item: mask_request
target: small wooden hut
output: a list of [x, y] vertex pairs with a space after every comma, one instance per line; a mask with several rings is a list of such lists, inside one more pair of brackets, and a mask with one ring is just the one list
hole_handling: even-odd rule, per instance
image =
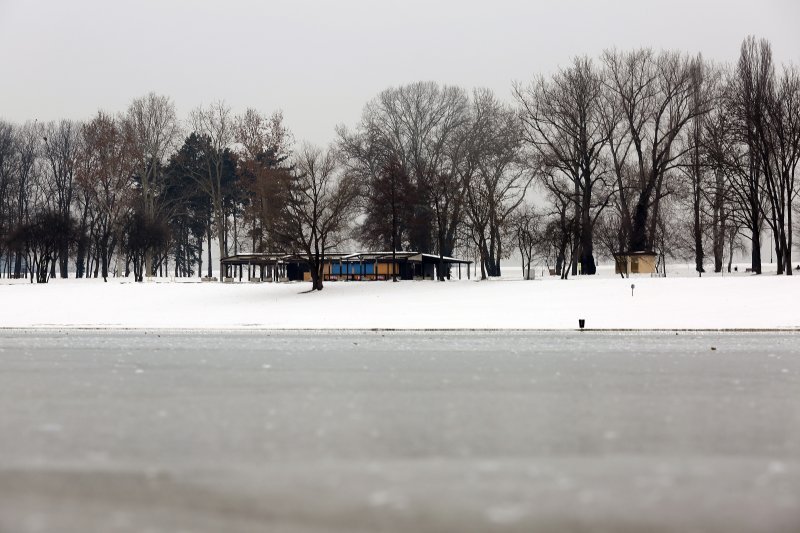
[[614, 254], [615, 264], [615, 273], [627, 275], [632, 274], [651, 274], [657, 272], [657, 253], [650, 251], [638, 251], [636, 252], [623, 252]]

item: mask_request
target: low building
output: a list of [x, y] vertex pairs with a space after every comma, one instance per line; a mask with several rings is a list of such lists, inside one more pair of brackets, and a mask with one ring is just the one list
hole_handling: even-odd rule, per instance
[[[376, 281], [393, 279], [393, 272], [401, 280], [436, 280], [436, 271], [440, 264], [447, 269], [451, 277], [462, 278], [462, 264], [469, 280], [472, 261], [450, 257], [407, 251], [394, 252], [364, 252], [350, 253], [332, 252], [326, 254], [323, 275], [323, 281]], [[222, 259], [222, 263], [226, 271], [224, 277], [238, 277], [241, 281], [246, 267], [250, 279], [265, 281], [310, 281], [310, 268], [304, 256], [296, 254], [266, 253], [248, 253], [229, 256]]]
[[632, 274], [649, 274], [656, 273], [658, 264], [657, 259], [657, 253], [650, 251], [641, 251], [639, 252], [626, 252], [613, 254], [615, 261], [615, 273], [627, 275]]

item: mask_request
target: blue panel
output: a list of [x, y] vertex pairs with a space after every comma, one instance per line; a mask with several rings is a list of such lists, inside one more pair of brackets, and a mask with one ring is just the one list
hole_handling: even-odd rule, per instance
[[344, 276], [351, 275], [355, 276], [374, 275], [376, 271], [375, 264], [371, 262], [362, 264], [358, 263], [341, 263], [330, 263], [330, 276]]
[[355, 276], [366, 275], [373, 275], [375, 272], [375, 267], [374, 263], [364, 263], [363, 265], [359, 263], [345, 263], [340, 265], [339, 263], [331, 263], [331, 275], [351, 275]]

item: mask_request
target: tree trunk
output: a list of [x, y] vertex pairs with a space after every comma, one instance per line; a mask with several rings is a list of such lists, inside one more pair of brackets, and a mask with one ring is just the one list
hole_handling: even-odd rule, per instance
[[322, 262], [316, 258], [312, 258], [309, 262], [309, 267], [312, 284], [312, 291], [320, 291], [323, 289], [322, 276]]
[[652, 185], [648, 185], [640, 194], [635, 207], [631, 231], [629, 247], [631, 252], [650, 251], [651, 245], [648, 233], [648, 221], [650, 198], [652, 191]]
[[726, 230], [725, 226], [717, 220], [712, 224], [713, 228], [713, 244], [712, 244], [714, 259], [714, 272], [718, 273], [722, 271], [724, 256], [724, 237]]
[[107, 282], [109, 261], [110, 259], [108, 251], [108, 242], [110, 237], [106, 231], [101, 239], [100, 248], [100, 254], [101, 272], [104, 282]]
[[724, 190], [724, 175], [718, 168], [715, 174], [715, 184], [712, 223], [713, 248], [714, 260], [714, 272], [721, 273], [724, 259], [724, 246], [726, 234], [726, 220]]
[[752, 228], [751, 242], [752, 246], [751, 253], [751, 271], [756, 274], [761, 274], [762, 267], [761, 262], [761, 253], [760, 232], [758, 228]]
[[[227, 254], [227, 246], [226, 237], [227, 233], [226, 228], [226, 217], [220, 201], [214, 210], [215, 223], [218, 230], [218, 245], [220, 257], [219, 256], [220, 276], [220, 282], [224, 281], [223, 267], [222, 260]], [[211, 261], [209, 256], [209, 258], [209, 264]]]
[[695, 269], [700, 276], [705, 271], [703, 266], [704, 258], [704, 254], [702, 240], [702, 233], [700, 225], [700, 221], [699, 204], [695, 203], [694, 208], [693, 234], [694, 240], [695, 262]]
[[[207, 236], [208, 240], [207, 253], [207, 262], [208, 276], [210, 279], [213, 275], [212, 254], [212, 235], [210, 221], [209, 219], [209, 224], [207, 228]], [[220, 271], [220, 281], [222, 281], [222, 271]]]
[[592, 275], [596, 274], [596, 264], [593, 255], [593, 230], [591, 226], [588, 209], [583, 211], [580, 235], [580, 253], [581, 275]]
[[562, 272], [564, 259], [564, 252], [562, 248], [561, 250], [559, 250], [556, 256], [556, 260], [555, 267], [556, 274], [560, 276]]
[[198, 266], [198, 277], [202, 278], [203, 274], [202, 272], [203, 268], [203, 240], [202, 236], [198, 236], [197, 240], [198, 244], [198, 254], [197, 258]]
[[787, 213], [787, 221], [788, 235], [786, 236], [785, 255], [784, 262], [786, 266], [786, 275], [793, 275], [792, 262], [792, 237], [793, 233], [792, 218], [792, 208], [791, 201]]
[[[501, 277], [502, 273], [501, 272], [501, 268], [502, 246], [502, 241], [498, 234], [497, 247], [496, 261], [495, 270], [495, 277]], [[498, 233], [499, 235], [499, 230]]]
[[17, 279], [21, 278], [22, 270], [22, 257], [23, 253], [22, 251], [22, 247], [17, 249], [15, 254], [14, 273], [13, 277]]

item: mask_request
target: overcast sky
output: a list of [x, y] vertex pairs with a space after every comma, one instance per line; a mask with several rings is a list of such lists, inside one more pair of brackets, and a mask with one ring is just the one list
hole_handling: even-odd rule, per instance
[[29, 119], [88, 118], [99, 109], [114, 112], [125, 110], [131, 99], [151, 91], [172, 96], [182, 117], [199, 104], [222, 98], [237, 111], [251, 106], [268, 113], [281, 108], [296, 137], [323, 144], [333, 139], [336, 123], [355, 124], [365, 103], [386, 87], [418, 80], [431, 80], [468, 87], [485, 86], [509, 100], [512, 80], [529, 80], [534, 73], [548, 73], [580, 53], [596, 57], [606, 47], [628, 48], [642, 46], [680, 49], [720, 61], [735, 61], [741, 40], [749, 34], [770, 38], [777, 61], [800, 63], [800, 1], [794, 0], [546, 1], [405, 0], [401, 2], [373, 0], [287, 1], [177, 0], [139, 1], [109, 0], [0, 0], [0, 118], [19, 122]]

